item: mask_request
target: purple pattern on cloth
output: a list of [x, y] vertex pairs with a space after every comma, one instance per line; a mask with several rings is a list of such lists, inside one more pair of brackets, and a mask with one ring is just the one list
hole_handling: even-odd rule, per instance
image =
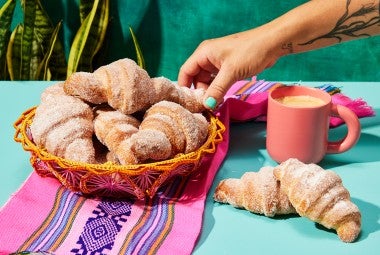
[[133, 200], [126, 201], [106, 200], [102, 200], [92, 212], [94, 216], [88, 219], [85, 225], [77, 243], [80, 246], [71, 250], [71, 253], [76, 255], [93, 254], [104, 254], [104, 250], [108, 250], [111, 251], [116, 237], [125, 222], [127, 222], [127, 218], [131, 215]]

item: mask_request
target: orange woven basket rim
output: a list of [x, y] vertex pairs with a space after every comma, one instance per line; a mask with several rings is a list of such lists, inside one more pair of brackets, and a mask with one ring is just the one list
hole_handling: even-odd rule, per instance
[[23, 112], [14, 124], [15, 131], [14, 140], [20, 143], [25, 151], [33, 152], [40, 160], [44, 161], [55, 162], [59, 167], [82, 170], [86, 170], [94, 174], [102, 175], [115, 173], [115, 172], [134, 176], [138, 175], [146, 171], [146, 169], [150, 169], [165, 172], [171, 171], [176, 166], [189, 163], [199, 162], [202, 156], [206, 154], [213, 154], [216, 150], [216, 145], [222, 141], [225, 128], [224, 124], [215, 116], [211, 113], [208, 113], [209, 123], [209, 134], [207, 139], [201, 147], [195, 151], [185, 154], [180, 154], [171, 159], [150, 163], [124, 165], [120, 165], [112, 162], [108, 162], [101, 164], [93, 164], [69, 160], [54, 155], [39, 147], [30, 140], [27, 133], [32, 122], [37, 107], [35, 106]]

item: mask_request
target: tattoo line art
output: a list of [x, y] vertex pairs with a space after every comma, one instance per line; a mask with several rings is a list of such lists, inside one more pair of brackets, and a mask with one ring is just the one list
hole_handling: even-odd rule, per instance
[[293, 47], [293, 43], [291, 42], [283, 44], [281, 48], [285, 50], [287, 50], [291, 53], [294, 53]]
[[[376, 24], [380, 26], [380, 2], [378, 7], [373, 4], [364, 5], [359, 9], [350, 14], [349, 11], [349, 7], [351, 0], [347, 0], [345, 13], [343, 15], [337, 22], [335, 27], [328, 33], [313, 39], [307, 42], [298, 45], [306, 45], [311, 44], [318, 40], [322, 39], [333, 38], [337, 39], [339, 43], [343, 40], [343, 36], [356, 37], [370, 37], [370, 35], [365, 33], [359, 32], [371, 26], [377, 25]], [[366, 16], [364, 15], [370, 14], [377, 11], [378, 15], [373, 17], [367, 21], [360, 20], [356, 20], [352, 21], [350, 20], [356, 18]]]

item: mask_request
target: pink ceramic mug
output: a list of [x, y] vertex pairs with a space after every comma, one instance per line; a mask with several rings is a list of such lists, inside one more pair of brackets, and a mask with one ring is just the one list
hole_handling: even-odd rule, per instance
[[[280, 163], [290, 158], [296, 158], [305, 163], [316, 163], [320, 161], [326, 153], [341, 153], [353, 147], [359, 139], [361, 130], [360, 123], [356, 115], [351, 110], [344, 106], [332, 104], [331, 96], [322, 90], [303, 86], [284, 86], [275, 89], [269, 93], [268, 102], [266, 147], [269, 154], [274, 160]], [[347, 135], [341, 140], [332, 142], [328, 141], [329, 121], [330, 116], [340, 117], [347, 124]], [[309, 99], [316, 102], [307, 102]]]

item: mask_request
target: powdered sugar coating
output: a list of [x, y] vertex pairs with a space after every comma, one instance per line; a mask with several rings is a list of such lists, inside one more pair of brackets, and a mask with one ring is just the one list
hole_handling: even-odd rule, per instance
[[[95, 152], [92, 144], [93, 124], [93, 114], [92, 110], [88, 105], [78, 98], [72, 97], [62, 93], [62, 84], [59, 83], [47, 88], [42, 94], [40, 105], [37, 107], [33, 121], [30, 128], [32, 133], [34, 142], [40, 147], [57, 156], [72, 160], [87, 162], [95, 162]], [[74, 143], [82, 147], [77, 149], [74, 145]]]
[[[128, 164], [142, 163], [142, 160], [158, 160], [170, 158], [180, 153], [187, 153], [195, 151], [203, 144], [207, 137], [209, 124], [204, 116], [199, 113], [193, 115], [190, 111], [199, 112], [204, 110], [201, 98], [204, 94], [204, 90], [189, 89], [185, 87], [181, 87], [164, 77], [159, 77], [151, 79], [146, 71], [138, 66], [132, 59], [121, 59], [99, 68], [92, 73], [86, 72], [75, 72], [66, 81], [46, 89], [41, 96], [42, 102], [37, 109], [32, 131], [36, 144], [42, 147], [46, 147], [55, 155], [65, 157], [66, 141], [69, 137], [73, 139], [92, 138], [93, 133], [97, 136], [96, 143], [105, 145], [107, 151], [101, 151], [101, 155], [96, 156], [103, 162], [106, 158], [106, 154], [111, 153], [116, 160]], [[169, 155], [164, 158], [160, 154], [167, 155], [167, 152], [155, 152], [151, 155], [140, 155], [139, 149], [147, 148], [148, 141], [142, 141], [144, 134], [150, 136], [155, 133], [147, 130], [152, 130], [161, 132], [152, 141], [169, 141], [171, 151]], [[163, 103], [152, 116], [145, 115], [147, 119], [142, 126], [131, 114], [142, 114], [150, 107], [157, 103], [161, 103], [165, 99], [176, 101], [169, 104]], [[89, 163], [99, 162], [94, 159], [95, 146], [82, 150], [89, 150], [92, 156], [80, 159]], [[81, 127], [81, 132], [68, 131], [68, 126], [74, 126]], [[139, 127], [143, 132], [130, 141], [131, 136], [139, 131]], [[60, 123], [62, 117], [71, 120], [64, 124]], [[94, 111], [97, 118], [92, 122], [83, 121], [83, 119], [94, 120]], [[160, 144], [157, 148], [168, 148], [169, 146]], [[59, 111], [49, 105], [51, 104], [60, 107]], [[48, 120], [43, 122], [44, 116], [48, 116]], [[140, 145], [135, 144], [131, 141], [139, 141]], [[80, 142], [81, 146], [90, 143]], [[58, 126], [53, 133], [49, 131]], [[157, 139], [163, 135], [167, 138]], [[126, 148], [120, 149], [121, 145]], [[83, 109], [79, 105], [85, 106]]]
[[186, 142], [186, 137], [182, 130], [178, 125], [176, 121], [171, 118], [171, 117], [161, 113], [154, 113], [156, 114], [147, 115], [142, 122], [140, 126], [140, 130], [145, 130], [149, 129], [154, 130], [161, 130], [165, 135], [168, 139], [171, 145], [171, 150], [172, 152], [170, 156], [173, 156], [185, 150]]
[[186, 87], [182, 87], [175, 83], [164, 77], [157, 77], [153, 78], [152, 77], [153, 85], [156, 95], [155, 99], [155, 103], [162, 101], [169, 101], [174, 102], [179, 104], [188, 110], [193, 113], [198, 113], [202, 112], [206, 109], [203, 105], [203, 97], [205, 93], [205, 89], [193, 89]]
[[247, 172], [239, 179], [232, 178], [223, 180], [218, 184], [214, 194], [214, 200], [220, 202], [230, 204], [235, 207], [243, 208], [252, 212], [265, 215], [271, 217], [281, 214], [286, 214], [295, 213], [295, 210], [284, 193], [280, 190], [280, 183], [275, 180], [273, 173], [273, 167], [263, 167], [257, 172]]
[[135, 156], [138, 160], [138, 162], [143, 162], [149, 159], [156, 160], [161, 160], [168, 159], [172, 154], [172, 148], [170, 142], [165, 134], [158, 130], [154, 130], [148, 129], [146, 130], [141, 130], [137, 133], [131, 136], [130, 140], [131, 146], [131, 150]]
[[95, 104], [99, 104], [107, 102], [106, 87], [102, 83], [96, 76], [91, 73], [85, 72], [76, 72], [69, 76], [68, 78], [64, 83], [64, 91], [69, 95], [76, 96], [88, 102]]
[[102, 81], [104, 85], [107, 84], [107, 96], [109, 105], [125, 114], [131, 114], [141, 110], [147, 109], [153, 103], [154, 95], [153, 84], [147, 72], [141, 68], [131, 59], [121, 59], [108, 65], [100, 67], [99, 69], [94, 72], [98, 79]]
[[341, 240], [345, 242], [351, 242], [355, 240], [359, 234], [361, 229], [361, 215], [357, 206], [350, 201], [350, 195], [347, 189], [343, 186], [341, 178], [335, 172], [324, 169], [315, 164], [304, 164], [296, 159], [289, 159], [275, 168], [274, 172], [275, 178], [281, 182], [281, 187], [284, 192], [288, 196], [290, 201], [300, 215], [307, 217], [312, 220], [319, 223], [328, 228], [336, 229]]
[[110, 151], [117, 157], [121, 164], [135, 164], [142, 163], [148, 160], [163, 160], [173, 157], [179, 153], [185, 153], [194, 151], [201, 146], [207, 137], [208, 133], [208, 123], [205, 117], [200, 114], [193, 114], [183, 107], [173, 102], [161, 101], [148, 109], [141, 123], [133, 117], [117, 111], [110, 107], [106, 108], [100, 108], [96, 110], [96, 116], [94, 121], [95, 133], [100, 142], [107, 146]]
[[204, 143], [205, 139], [204, 135], [204, 131], [201, 131], [196, 118], [191, 112], [177, 104], [173, 102], [166, 101], [162, 101], [157, 103], [147, 110], [146, 116], [157, 113], [161, 113], [170, 116], [174, 120], [175, 120], [178, 126], [182, 131], [186, 138], [186, 144], [184, 153], [186, 153], [194, 151], [198, 148]]
[[124, 114], [111, 108], [103, 108], [96, 110], [96, 116], [94, 120], [94, 128], [95, 134], [99, 141], [102, 143], [121, 161], [121, 156], [118, 155], [118, 151], [120, 150], [121, 143], [125, 140], [129, 139], [134, 133], [138, 132], [138, 128], [140, 123], [137, 119], [132, 116]]
[[197, 112], [201, 112], [205, 110], [205, 108], [203, 104], [203, 97], [205, 93], [205, 90], [201, 89], [193, 89], [186, 87], [179, 87], [179, 93], [178, 91], [179, 96], [178, 103], [183, 106], [191, 112], [195, 113]]
[[179, 91], [178, 90], [178, 86], [170, 80], [164, 77], [153, 77], [152, 80], [153, 87], [155, 91], [156, 97], [155, 95], [155, 100], [153, 104], [164, 100], [176, 102], [178, 103], [178, 95]]
[[65, 92], [70, 95], [77, 96], [82, 99], [95, 104], [107, 103], [115, 109], [127, 114], [131, 114], [148, 108], [154, 101], [155, 92], [154, 94], [153, 83], [146, 71], [138, 66], [133, 60], [125, 58], [100, 67], [92, 73], [84, 72], [80, 72], [74, 73], [65, 81], [64, 86]]

